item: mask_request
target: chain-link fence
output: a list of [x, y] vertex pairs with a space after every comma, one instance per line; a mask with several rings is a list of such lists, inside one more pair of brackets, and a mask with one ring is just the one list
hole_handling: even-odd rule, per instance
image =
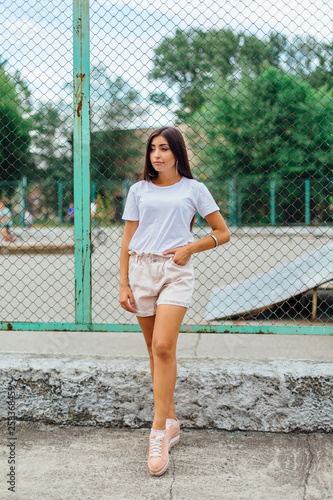
[[[1, 5], [0, 115], [1, 283], [1, 329], [136, 329], [136, 319], [118, 306], [119, 254], [123, 229], [122, 212], [129, 187], [141, 178], [146, 140], [153, 129], [165, 125], [178, 126], [186, 138], [194, 177], [208, 186], [231, 230], [231, 242], [217, 249], [195, 255], [196, 285], [192, 304], [183, 323], [194, 331], [226, 331], [329, 334], [333, 332], [333, 200], [332, 105], [333, 87], [331, 11], [327, 2], [242, 1], [118, 2], [91, 0], [88, 13], [88, 1], [41, 2], [4, 0]], [[194, 231], [195, 239], [205, 236], [210, 228], [198, 215]], [[74, 161], [89, 164], [90, 172], [80, 179]], [[91, 242], [85, 246], [86, 233], [91, 234]], [[85, 126], [88, 143], [80, 135]], [[84, 29], [85, 15], [91, 26]]]

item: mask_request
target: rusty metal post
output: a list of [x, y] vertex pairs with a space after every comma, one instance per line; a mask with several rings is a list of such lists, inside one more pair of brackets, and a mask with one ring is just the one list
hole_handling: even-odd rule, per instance
[[90, 93], [89, 14], [89, 0], [73, 0], [73, 68], [74, 90], [74, 119], [73, 142], [74, 172], [74, 208], [75, 270], [75, 322], [79, 324], [92, 324], [91, 299], [91, 249], [90, 234], [91, 230], [90, 213], [90, 129], [89, 125], [90, 107]]

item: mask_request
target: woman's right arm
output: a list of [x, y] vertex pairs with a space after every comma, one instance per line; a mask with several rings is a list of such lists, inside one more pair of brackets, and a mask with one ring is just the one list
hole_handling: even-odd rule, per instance
[[120, 270], [119, 293], [119, 300], [122, 307], [126, 310], [135, 314], [133, 294], [128, 283], [129, 244], [139, 224], [139, 221], [126, 221], [122, 241], [120, 256]]

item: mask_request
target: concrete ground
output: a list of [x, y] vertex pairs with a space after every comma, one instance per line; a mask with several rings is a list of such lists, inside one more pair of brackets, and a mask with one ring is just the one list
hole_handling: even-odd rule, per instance
[[5, 424], [0, 425], [2, 446], [0, 452], [0, 496], [1, 500], [13, 499], [20, 500], [168, 500], [188, 500], [204, 498], [208, 500], [333, 500], [333, 434], [291, 434], [205, 430], [182, 430], [180, 443], [171, 449], [169, 468], [163, 476], [155, 478], [150, 476], [147, 466], [148, 429], [135, 430], [68, 426], [62, 427], [40, 424], [20, 423], [15, 430], [15, 450], [17, 463], [15, 485], [15, 493], [7, 492], [6, 475], [10, 469], [7, 463], [8, 452], [6, 446], [9, 441]]
[[[307, 335], [223, 334], [195, 333], [180, 333], [177, 346], [177, 357], [200, 357], [232, 359], [289, 359], [327, 361], [333, 361], [333, 336]], [[142, 333], [90, 332], [28, 332], [0, 331], [0, 353], [15, 353], [74, 354], [124, 356], [148, 356]]]
[[[15, 457], [17, 461], [15, 493], [7, 491], [8, 458], [10, 438], [6, 423], [0, 424], [0, 499], [33, 500], [122, 500], [162, 500], [166, 499], [181, 500], [205, 498], [209, 500], [333, 500], [333, 434], [315, 433], [279, 433], [198, 429], [182, 429], [181, 442], [172, 449], [169, 470], [160, 478], [151, 477], [146, 466], [149, 429], [141, 429], [47, 425], [42, 423], [18, 422], [15, 431]], [[333, 361], [333, 337], [304, 336], [226, 335], [181, 333], [178, 344], [178, 357], [199, 357], [277, 359], [307, 359], [325, 361]], [[141, 333], [19, 332], [0, 332], [0, 352], [28, 352], [56, 354], [90, 354], [122, 356], [144, 356], [148, 358]]]

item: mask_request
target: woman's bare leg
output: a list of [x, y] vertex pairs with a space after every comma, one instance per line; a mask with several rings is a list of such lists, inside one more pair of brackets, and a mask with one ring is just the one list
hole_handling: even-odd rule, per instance
[[[152, 380], [154, 384], [154, 361], [152, 347], [154, 326], [155, 324], [155, 316], [151, 316], [149, 317], [137, 317], [138, 321], [143, 333], [147, 347], [150, 359], [150, 365]], [[176, 419], [176, 415], [175, 408], [174, 397], [172, 393], [172, 397], [167, 415], [167, 418]]]
[[187, 309], [183, 307], [172, 305], [159, 305], [157, 308], [152, 338], [153, 368], [154, 397], [155, 411], [152, 429], [166, 429], [166, 418], [176, 418], [174, 413], [170, 417], [170, 408], [174, 403], [173, 395], [176, 382], [177, 369], [176, 352], [176, 346], [180, 327]]
[[147, 348], [150, 360], [150, 365], [152, 380], [154, 380], [154, 366], [152, 350], [152, 340], [155, 321], [155, 314], [154, 316], [144, 317], [137, 317], [140, 326], [143, 333]]

